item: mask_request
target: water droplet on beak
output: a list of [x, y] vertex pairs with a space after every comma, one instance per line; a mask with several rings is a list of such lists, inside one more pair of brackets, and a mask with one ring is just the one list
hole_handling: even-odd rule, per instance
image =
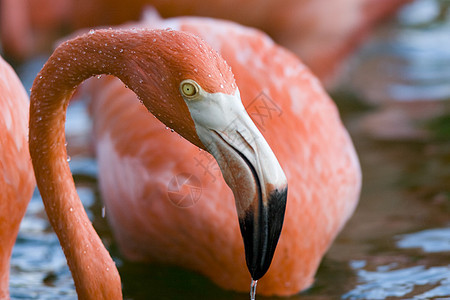
[[251, 300], [255, 300], [256, 294], [257, 280], [253, 280], [253, 278], [251, 283], [250, 290], [250, 298]]

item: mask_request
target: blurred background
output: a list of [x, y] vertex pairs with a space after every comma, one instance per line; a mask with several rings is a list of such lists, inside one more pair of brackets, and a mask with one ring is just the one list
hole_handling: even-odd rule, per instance
[[[216, 1], [186, 1], [26, 0], [0, 0], [0, 53], [17, 71], [27, 90], [57, 42], [77, 30], [111, 26], [139, 19], [147, 4], [153, 5], [163, 17], [194, 15], [228, 19], [263, 30], [275, 40], [297, 54], [324, 83], [337, 104], [357, 149], [363, 169], [363, 188], [360, 203], [353, 217], [325, 256], [312, 287], [291, 299], [450, 299], [450, 106], [450, 0], [350, 0]], [[220, 290], [201, 275], [176, 267], [136, 264], [125, 261], [118, 251], [104, 215], [97, 185], [97, 166], [89, 143], [91, 123], [81, 100], [69, 105], [66, 129], [71, 166], [81, 198], [96, 229], [117, 263], [123, 280], [125, 299], [248, 299], [248, 295]], [[70, 273], [56, 237], [47, 221], [41, 199], [36, 191], [23, 221], [11, 263], [11, 299], [77, 299]]]

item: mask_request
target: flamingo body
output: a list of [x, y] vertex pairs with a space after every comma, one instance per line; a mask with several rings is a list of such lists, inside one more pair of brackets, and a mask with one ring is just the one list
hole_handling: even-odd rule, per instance
[[[262, 294], [292, 295], [311, 285], [321, 259], [335, 237], [351, 215], [358, 201], [361, 179], [359, 163], [351, 141], [341, 122], [337, 109], [317, 80], [293, 54], [276, 44], [261, 32], [229, 22], [202, 18], [178, 18], [163, 20], [153, 16], [140, 26], [155, 28], [170, 28], [191, 32], [198, 35], [220, 53], [231, 67], [241, 94], [244, 105], [277, 156], [289, 182], [289, 193], [283, 230], [269, 272], [259, 281], [258, 292]], [[223, 288], [247, 292], [250, 278], [244, 262], [244, 249], [239, 231], [232, 193], [223, 180], [215, 162], [209, 155], [168, 130], [154, 118], [148, 117], [148, 112], [135, 100], [136, 96], [119, 81], [113, 78], [91, 79], [88, 89], [92, 95], [91, 109], [94, 122], [95, 139], [100, 175], [100, 185], [108, 216], [121, 250], [128, 259], [139, 261], [161, 262], [180, 265], [201, 272]], [[201, 181], [201, 195], [188, 205], [179, 205], [167, 189], [170, 183], [179, 173], [184, 180], [191, 175]]]
[[10, 66], [0, 56], [0, 299], [8, 298], [9, 271], [11, 254], [19, 229], [19, 225], [25, 213], [26, 208], [31, 197], [35, 184], [28, 148], [27, 134], [28, 110], [28, 97], [19, 79]]

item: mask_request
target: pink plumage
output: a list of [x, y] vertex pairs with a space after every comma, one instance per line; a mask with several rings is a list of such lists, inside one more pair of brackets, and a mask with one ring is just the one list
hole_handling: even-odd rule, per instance
[[29, 106], [27, 95], [22, 84], [12, 68], [0, 57], [0, 299], [8, 298], [8, 294], [10, 258], [13, 246], [15, 242], [19, 229], [19, 225], [24, 215], [35, 185], [34, 175], [32, 169], [28, 147], [28, 140], [27, 138]]

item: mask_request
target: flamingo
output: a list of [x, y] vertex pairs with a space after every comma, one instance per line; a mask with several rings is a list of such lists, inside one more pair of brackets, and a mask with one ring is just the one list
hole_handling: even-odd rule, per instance
[[248, 0], [244, 3], [238, 0], [212, 2], [204, 0], [187, 1], [135, 0], [130, 1], [112, 0], [2, 0], [0, 26], [3, 44], [7, 53], [17, 58], [26, 58], [30, 55], [44, 51], [52, 46], [52, 41], [66, 31], [95, 26], [120, 24], [124, 22], [138, 19], [145, 5], [153, 5], [165, 18], [183, 15], [194, 15], [228, 19], [245, 25], [259, 28], [265, 31], [279, 43], [290, 49], [300, 56], [320, 79], [330, 79], [344, 59], [352, 53], [375, 25], [411, 0], [312, 0], [294, 1], [288, 0], [268, 1]]
[[[155, 261], [176, 264], [199, 271], [224, 288], [242, 291], [247, 290], [250, 276], [245, 268], [244, 251], [248, 267], [252, 270], [247, 245], [243, 246], [235, 217], [241, 218], [240, 202], [233, 188], [237, 209], [233, 207], [233, 195], [217, 172], [217, 167], [205, 153], [197, 150], [204, 147], [195, 140], [196, 133], [185, 133], [190, 124], [180, 126], [178, 117], [167, 117], [167, 113], [151, 110], [158, 119], [194, 144], [190, 144], [169, 131], [154, 118], [149, 118], [147, 110], [139, 104], [133, 90], [145, 104], [150, 96], [156, 98], [157, 105], [166, 106], [173, 101], [171, 94], [160, 90], [168, 85], [178, 86], [181, 80], [174, 71], [167, 76], [167, 68], [177, 68], [172, 63], [159, 72], [157, 68], [142, 68], [140, 62], [149, 59], [142, 55], [144, 42], [136, 40], [135, 36], [140, 30], [130, 29], [125, 32], [105, 31], [95, 32], [82, 38], [84, 44], [77, 50], [73, 41], [65, 44], [52, 56], [33, 87], [33, 92], [43, 93], [45, 85], [53, 87], [68, 81], [64, 88], [48, 92], [55, 103], [58, 95], [70, 96], [70, 89], [92, 74], [111, 73], [124, 81], [129, 90], [118, 80], [110, 78], [91, 79], [88, 89], [92, 96], [91, 109], [94, 121], [94, 133], [100, 172], [100, 185], [106, 206], [108, 218], [122, 252], [128, 259], [140, 261]], [[259, 284], [259, 293], [267, 295], [291, 295], [311, 285], [322, 256], [352, 213], [358, 200], [361, 178], [358, 160], [352, 143], [340, 120], [338, 111], [317, 80], [293, 54], [277, 45], [264, 33], [229, 22], [198, 18], [177, 18], [164, 20], [153, 16], [140, 25], [155, 28], [171, 28], [190, 32], [200, 36], [216, 49], [232, 68], [244, 103], [278, 157], [290, 184], [290, 199], [287, 204], [284, 229], [271, 267]], [[168, 192], [168, 186], [173, 178], [188, 180], [191, 175], [201, 183], [201, 197], [189, 207], [175, 206]], [[39, 185], [47, 207], [51, 207], [57, 193], [49, 190], [44, 166], [37, 166], [41, 161], [33, 158], [37, 174], [41, 174], [43, 182]], [[106, 67], [117, 60], [122, 61], [125, 51], [132, 60], [126, 67], [113, 72]], [[191, 73], [209, 78], [215, 74], [202, 71], [204, 64], [199, 62], [199, 66], [191, 65]], [[80, 61], [92, 60], [89, 71], [81, 75], [70, 68], [80, 69]], [[64, 139], [59, 136], [60, 166], [65, 165]], [[115, 37], [119, 33], [128, 39], [127, 49], [116, 44]], [[157, 82], [156, 92], [149, 93], [146, 82], [150, 79]], [[60, 212], [49, 211], [50, 217], [71, 207], [78, 212], [72, 203], [61, 205]], [[145, 44], [149, 51], [162, 38], [156, 37]], [[31, 150], [41, 142], [31, 134]], [[96, 62], [106, 55], [111, 58], [108, 62]], [[59, 226], [59, 235], [63, 235], [67, 225]], [[218, 160], [226, 181], [229, 175]], [[73, 264], [74, 255], [69, 253], [69, 264]], [[203, 55], [198, 53], [193, 55], [202, 62]], [[35, 96], [33, 102], [49, 96]], [[51, 176], [58, 176], [59, 169], [54, 169]], [[77, 287], [83, 284], [80, 278], [75, 280]], [[138, 66], [132, 75], [128, 74], [133, 66]], [[52, 190], [61, 192], [61, 188], [53, 185]], [[29, 128], [33, 131], [36, 124], [32, 121]], [[168, 31], [169, 37], [179, 31]], [[273, 117], [260, 118], [272, 112]], [[183, 56], [177, 63], [183, 65]], [[70, 268], [76, 271], [80, 266]], [[107, 268], [113, 269], [112, 262]]]
[[[49, 220], [61, 243], [74, 279], [77, 292], [81, 299], [118, 299], [122, 297], [120, 278], [114, 263], [95, 232], [78, 197], [67, 161], [64, 131], [65, 111], [75, 87], [89, 77], [100, 74], [115, 75], [134, 91], [150, 112], [196, 146], [211, 153], [217, 161], [228, 185], [233, 192], [242, 236], [244, 241], [247, 266], [252, 278], [256, 281], [265, 274], [271, 262], [283, 223], [287, 192], [287, 180], [273, 152], [244, 109], [232, 72], [224, 60], [199, 38], [191, 34], [176, 31], [154, 30], [104, 30], [90, 33], [67, 42], [56, 49], [34, 81], [30, 97], [30, 153], [37, 182]], [[167, 97], [165, 102], [159, 95]]]
[[0, 299], [5, 299], [9, 297], [9, 293], [8, 289], [10, 260], [13, 246], [19, 230], [19, 225], [31, 197], [35, 184], [28, 148], [27, 130], [28, 114], [28, 97], [23, 86], [14, 71], [0, 55]]

